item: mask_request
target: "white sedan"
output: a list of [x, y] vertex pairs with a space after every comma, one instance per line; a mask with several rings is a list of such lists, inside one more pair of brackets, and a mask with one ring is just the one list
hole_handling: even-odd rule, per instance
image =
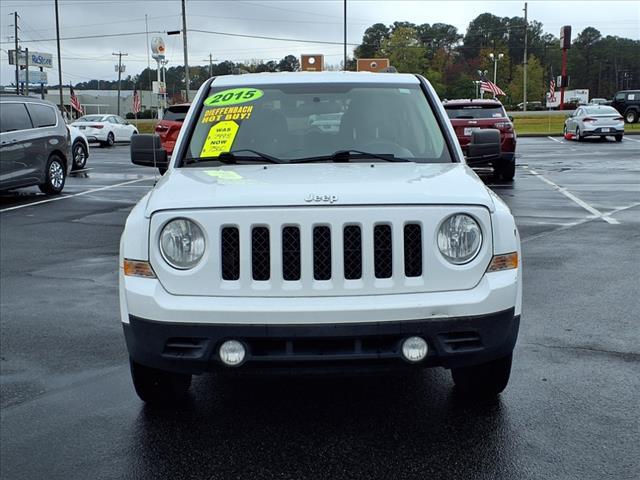
[[578, 141], [583, 141], [586, 136], [596, 136], [602, 138], [609, 136], [613, 136], [617, 142], [622, 142], [624, 133], [624, 119], [616, 109], [610, 106], [598, 105], [589, 105], [579, 107], [573, 114], [566, 119], [564, 129], [564, 137], [568, 139], [571, 138]]
[[73, 126], [78, 127], [90, 142], [98, 142], [103, 146], [112, 146], [117, 142], [130, 142], [131, 136], [138, 133], [137, 128], [129, 123], [120, 116], [108, 114], [108, 115], [95, 114], [93, 115], [86, 115], [73, 122]]

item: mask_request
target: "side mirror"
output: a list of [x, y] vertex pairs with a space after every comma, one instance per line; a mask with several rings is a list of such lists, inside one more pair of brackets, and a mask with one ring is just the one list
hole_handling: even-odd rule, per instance
[[472, 140], [467, 149], [467, 163], [471, 164], [475, 162], [480, 162], [498, 159], [501, 153], [500, 132], [496, 129], [479, 129], [472, 132]]
[[162, 148], [159, 136], [148, 134], [137, 134], [131, 136], [130, 153], [132, 163], [136, 165], [151, 167], [156, 167], [160, 169], [164, 169], [168, 168], [168, 156], [166, 151]]
[[511, 122], [513, 123], [514, 121], [514, 117], [511, 115], [508, 116], [508, 117]]

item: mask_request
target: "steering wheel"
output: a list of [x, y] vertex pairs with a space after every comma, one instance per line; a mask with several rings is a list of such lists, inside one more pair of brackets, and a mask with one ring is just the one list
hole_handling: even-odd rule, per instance
[[391, 141], [381, 140], [377, 140], [372, 142], [365, 144], [360, 148], [359, 147], [356, 149], [361, 149], [368, 152], [382, 154], [392, 154], [397, 157], [409, 158], [413, 158], [414, 154], [408, 149], [396, 143]]

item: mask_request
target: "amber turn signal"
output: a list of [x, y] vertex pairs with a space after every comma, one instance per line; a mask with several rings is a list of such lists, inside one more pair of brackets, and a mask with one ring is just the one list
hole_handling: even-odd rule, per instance
[[494, 256], [486, 272], [493, 272], [511, 269], [514, 269], [518, 267], [518, 252], [512, 252], [512, 253], [497, 255]]
[[133, 276], [149, 278], [157, 278], [149, 262], [136, 260], [124, 259], [124, 274], [127, 276]]

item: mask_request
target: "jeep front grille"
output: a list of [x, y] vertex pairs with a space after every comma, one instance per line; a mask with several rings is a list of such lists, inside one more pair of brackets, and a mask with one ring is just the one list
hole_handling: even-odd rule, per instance
[[[422, 237], [422, 229], [419, 223], [407, 223], [402, 228], [401, 246], [394, 245], [393, 230], [391, 224], [374, 225], [371, 242], [364, 242], [362, 228], [358, 225], [346, 225], [340, 230], [334, 233], [331, 226], [323, 225], [313, 226], [311, 234], [313, 280], [326, 281], [334, 278], [332, 267], [335, 253], [332, 248], [335, 240], [332, 235], [339, 235], [341, 242], [342, 278], [346, 280], [360, 280], [363, 275], [363, 256], [367, 254], [363, 249], [363, 243], [367, 243], [372, 247], [369, 253], [373, 260], [373, 272], [376, 279], [387, 279], [393, 276], [394, 250], [401, 249], [404, 260], [404, 277], [421, 277], [423, 272]], [[283, 226], [279, 238], [282, 272], [282, 280], [287, 281], [300, 281], [302, 274], [302, 261], [301, 228], [297, 226]], [[270, 236], [274, 234], [274, 229], [266, 226], [254, 226], [251, 230], [251, 279], [258, 281], [267, 281], [271, 279], [272, 250]], [[221, 229], [221, 256], [220, 260], [222, 279], [228, 281], [239, 280], [241, 271], [240, 230], [236, 227], [226, 226]]]

